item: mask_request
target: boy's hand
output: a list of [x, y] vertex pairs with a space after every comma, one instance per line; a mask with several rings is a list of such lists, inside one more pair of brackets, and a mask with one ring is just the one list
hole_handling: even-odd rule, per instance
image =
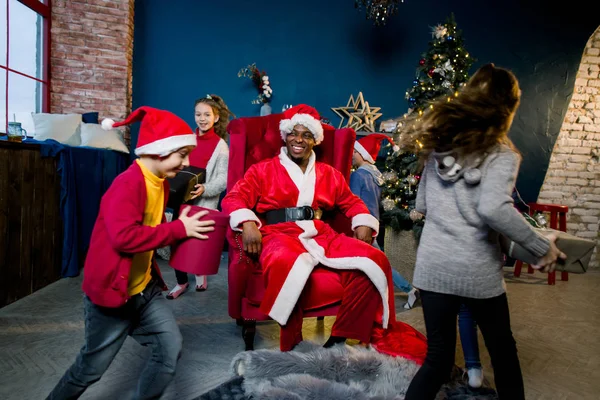
[[206, 211], [202, 211], [197, 213], [192, 216], [187, 216], [191, 208], [187, 207], [180, 213], [179, 219], [183, 222], [186, 232], [187, 237], [193, 237], [199, 239], [208, 239], [208, 236], [203, 234], [204, 233], [214, 231], [215, 220], [199, 220], [210, 212]]
[[354, 238], [355, 238], [364, 242], [370, 245], [372, 244], [373, 240], [373, 232], [372, 228], [365, 226], [358, 226], [354, 231]]
[[255, 257], [261, 254], [262, 246], [262, 235], [255, 222], [253, 221], [248, 221], [243, 223], [242, 236], [243, 250], [247, 252], [250, 255]]
[[192, 195], [191, 199], [194, 199], [200, 196], [204, 193], [205, 189], [204, 185], [200, 184], [196, 184], [198, 185], [195, 185], [196, 190], [191, 191], [191, 195]]

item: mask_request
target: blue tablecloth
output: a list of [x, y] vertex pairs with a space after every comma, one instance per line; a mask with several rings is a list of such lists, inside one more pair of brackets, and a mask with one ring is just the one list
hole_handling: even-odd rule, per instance
[[60, 210], [63, 221], [63, 245], [61, 277], [73, 277], [79, 275], [79, 265], [80, 255], [86, 252], [88, 248], [92, 231], [99, 209], [101, 198], [116, 177], [131, 164], [130, 155], [112, 150], [83, 147], [73, 147], [65, 145], [53, 140], [40, 141], [28, 140], [27, 143], [39, 144], [42, 157], [57, 157], [57, 173], [61, 176]]

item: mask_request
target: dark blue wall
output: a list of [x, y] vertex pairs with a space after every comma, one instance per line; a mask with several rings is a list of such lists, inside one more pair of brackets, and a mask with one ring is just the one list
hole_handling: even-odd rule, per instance
[[193, 101], [209, 92], [222, 95], [236, 116], [258, 115], [259, 106], [250, 104], [256, 93], [249, 80], [237, 78], [237, 70], [253, 61], [269, 74], [274, 92], [273, 110], [278, 113], [284, 103], [306, 103], [314, 106], [336, 126], [339, 119], [329, 108], [345, 104], [349, 96], [362, 91], [371, 105], [382, 107], [383, 119], [401, 115], [408, 109], [404, 96], [414, 77], [416, 64], [431, 38], [430, 29], [453, 12], [465, 38], [467, 48], [478, 61], [473, 68], [489, 62], [512, 69], [521, 81], [524, 99], [510, 136], [525, 156], [518, 187], [526, 201], [535, 200], [544, 178], [552, 148], [558, 134], [573, 88], [575, 77], [585, 44], [599, 22], [588, 5], [589, 14], [578, 11], [593, 1], [558, 2], [558, 6], [550, 6], [547, 1], [527, 0], [482, 1], [478, 0], [407, 0], [386, 27], [375, 27], [364, 18], [364, 13], [354, 9], [352, 0], [268, 0], [246, 1], [145, 0], [135, 2], [134, 60], [133, 75], [133, 106], [148, 105], [169, 110], [181, 116], [193, 125]]

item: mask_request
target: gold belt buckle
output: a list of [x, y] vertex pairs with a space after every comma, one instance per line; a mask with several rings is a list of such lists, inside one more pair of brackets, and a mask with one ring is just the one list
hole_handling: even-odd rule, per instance
[[314, 210], [314, 219], [318, 220], [322, 220], [321, 219], [323, 212], [321, 209], [318, 209]]

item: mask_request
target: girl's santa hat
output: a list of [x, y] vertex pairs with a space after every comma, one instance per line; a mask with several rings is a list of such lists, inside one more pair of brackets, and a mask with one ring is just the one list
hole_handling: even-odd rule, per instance
[[375, 164], [375, 160], [380, 151], [381, 145], [382, 140], [388, 140], [392, 145], [394, 151], [398, 151], [399, 147], [395, 145], [391, 137], [386, 135], [377, 133], [373, 133], [366, 136], [354, 142], [354, 149], [362, 156], [364, 160], [372, 164]]
[[186, 122], [171, 112], [150, 107], [142, 106], [131, 113], [124, 121], [116, 122], [111, 119], [104, 119], [101, 126], [106, 130], [122, 126], [141, 121], [141, 122], [135, 154], [139, 156], [144, 155], [155, 155], [164, 157], [186, 146], [197, 146], [196, 136], [193, 131]]
[[316, 109], [310, 106], [304, 104], [300, 104], [284, 111], [282, 120], [281, 120], [279, 125], [282, 139], [285, 143], [288, 134], [291, 133], [296, 125], [301, 125], [307, 128], [313, 135], [317, 145], [321, 143], [324, 137], [324, 133], [322, 125], [320, 121], [320, 117]]

